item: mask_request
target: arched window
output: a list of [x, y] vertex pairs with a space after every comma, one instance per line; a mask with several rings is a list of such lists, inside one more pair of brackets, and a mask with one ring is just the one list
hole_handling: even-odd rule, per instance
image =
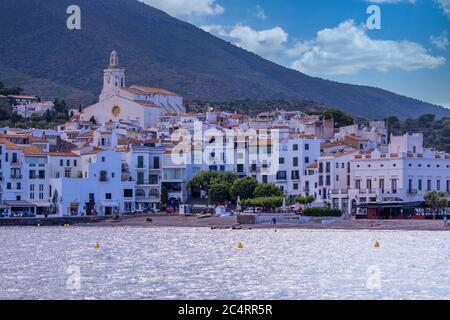
[[136, 196], [141, 197], [145, 197], [145, 191], [141, 189], [137, 189], [136, 192]]

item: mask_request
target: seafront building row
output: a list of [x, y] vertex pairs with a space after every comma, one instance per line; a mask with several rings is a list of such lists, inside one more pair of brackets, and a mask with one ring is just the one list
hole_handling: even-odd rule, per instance
[[[186, 113], [182, 97], [168, 90], [141, 86], [126, 87], [125, 70], [120, 66], [117, 52], [112, 52], [108, 68], [104, 72], [104, 84], [98, 103], [86, 108], [81, 112], [72, 109], [70, 121], [54, 130], [0, 128], [0, 214], [4, 217], [22, 215], [45, 216], [76, 216], [113, 215], [161, 209], [162, 193], [173, 202], [180, 204], [190, 200], [187, 184], [195, 174], [205, 170], [233, 172], [240, 177], [253, 176], [261, 183], [274, 183], [282, 189], [287, 199], [299, 195], [314, 196], [316, 204], [340, 209], [347, 214], [365, 213], [368, 205], [408, 207], [424, 201], [425, 192], [433, 190], [450, 192], [450, 154], [424, 148], [422, 134], [389, 137], [384, 121], [371, 121], [364, 125], [356, 124], [335, 129], [333, 120], [296, 111], [273, 110], [253, 116], [209, 110], [203, 113]], [[35, 108], [36, 100], [32, 97], [20, 100], [22, 113], [27, 114], [27, 104]]]

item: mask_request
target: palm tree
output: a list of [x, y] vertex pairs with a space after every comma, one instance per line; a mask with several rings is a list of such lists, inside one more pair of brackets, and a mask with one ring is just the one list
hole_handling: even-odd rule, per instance
[[425, 202], [427, 206], [431, 207], [433, 210], [433, 220], [435, 220], [436, 216], [436, 211], [440, 209], [446, 209], [448, 206], [448, 194], [445, 192], [433, 190], [426, 193], [424, 197]]

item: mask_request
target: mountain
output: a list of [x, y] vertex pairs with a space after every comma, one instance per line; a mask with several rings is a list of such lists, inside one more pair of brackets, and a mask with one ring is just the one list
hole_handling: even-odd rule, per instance
[[71, 0], [0, 0], [0, 80], [9, 86], [23, 86], [28, 93], [38, 94], [45, 98], [61, 97], [67, 99], [68, 103], [89, 105], [97, 99], [102, 83], [102, 69], [107, 65], [110, 52], [115, 49], [119, 52], [122, 65], [126, 67], [128, 84], [136, 84], [163, 87], [179, 93], [189, 100], [213, 101], [256, 100], [311, 100], [324, 105], [335, 107], [360, 117], [373, 118], [382, 118], [393, 115], [402, 118], [414, 118], [426, 113], [434, 113], [437, 117], [450, 116], [450, 110], [376, 88], [344, 84], [312, 77], [278, 65], [220, 39], [188, 23], [176, 19], [159, 10], [134, 0], [76, 0], [81, 9], [82, 30], [70, 30], [66, 28], [67, 8], [75, 2]]

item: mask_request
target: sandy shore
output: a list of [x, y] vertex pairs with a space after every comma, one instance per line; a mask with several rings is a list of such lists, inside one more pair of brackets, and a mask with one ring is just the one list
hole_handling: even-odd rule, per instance
[[[238, 225], [236, 217], [217, 217], [199, 218], [195, 217], [151, 215], [152, 216], [126, 217], [118, 222], [107, 220], [87, 225], [94, 226], [119, 226], [142, 227], [197, 227], [225, 229], [229, 228], [248, 229], [324, 229], [347, 230], [400, 230], [433, 231], [450, 231], [450, 225], [445, 226], [442, 220], [433, 221], [431, 220], [347, 220], [339, 221], [333, 224], [323, 225], [319, 223], [299, 224], [274, 224]], [[151, 222], [146, 220], [151, 218]]]

